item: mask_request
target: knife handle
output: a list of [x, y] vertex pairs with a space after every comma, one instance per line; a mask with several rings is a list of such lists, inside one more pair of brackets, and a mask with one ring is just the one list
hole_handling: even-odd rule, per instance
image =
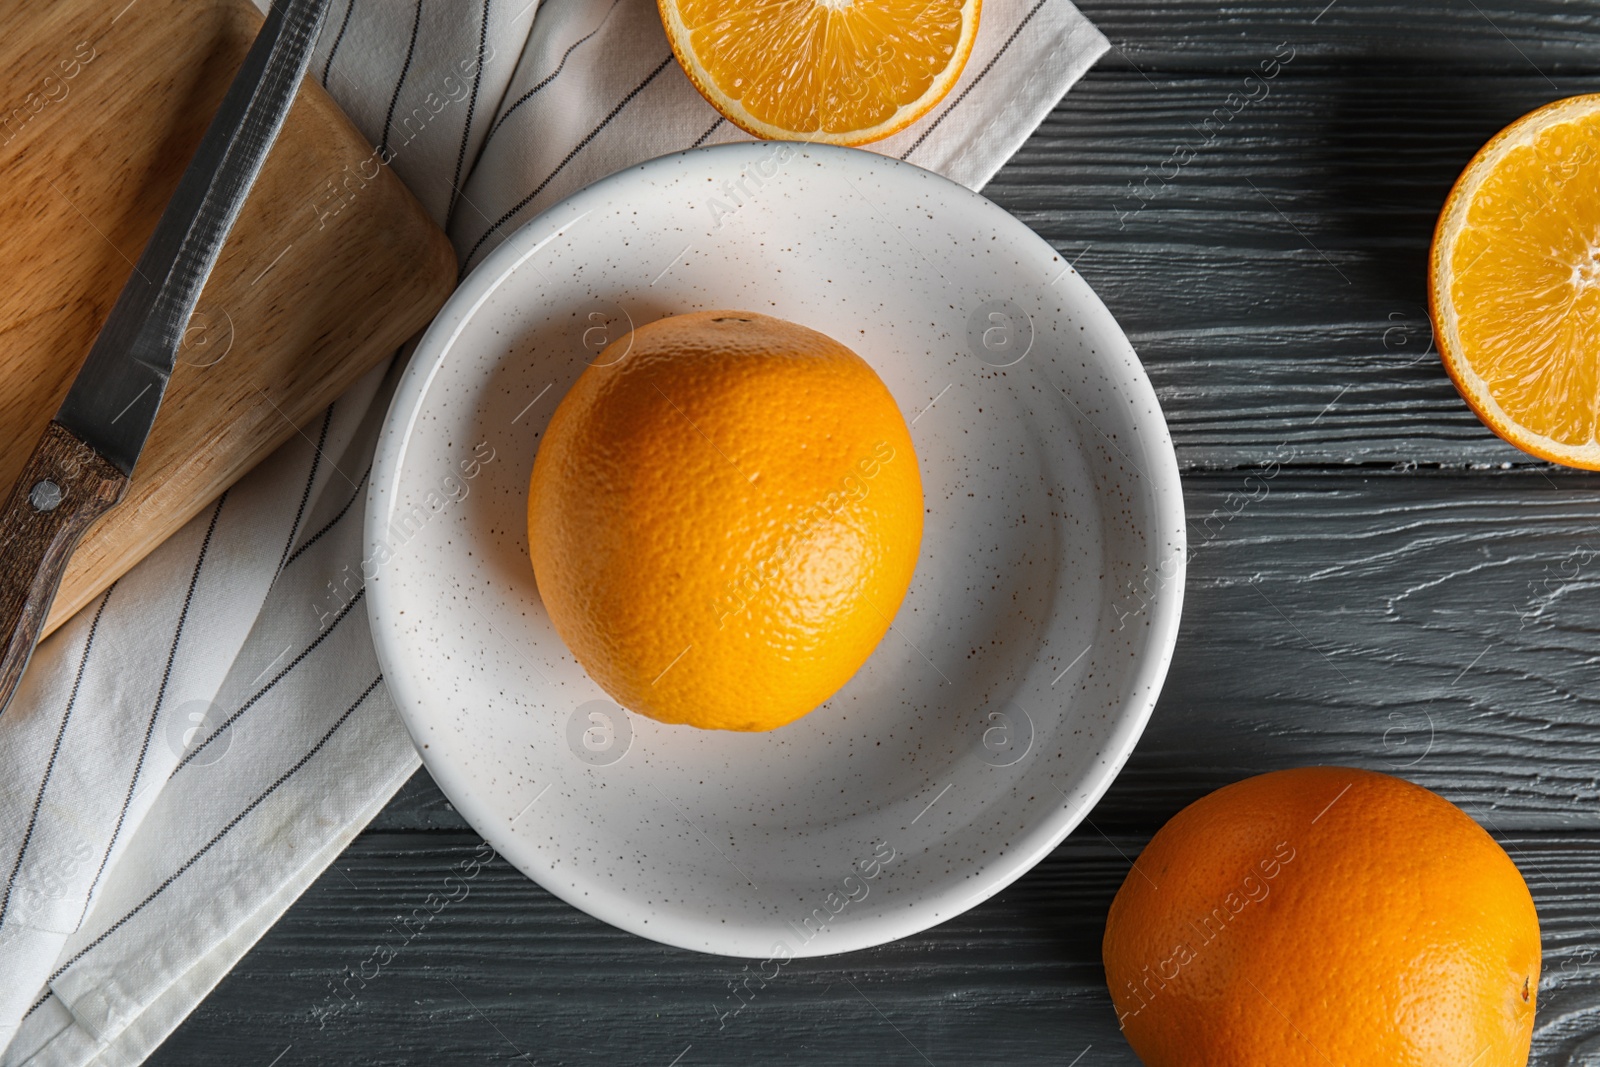
[[8, 704], [37, 643], [69, 559], [88, 526], [122, 499], [129, 477], [59, 423], [50, 422], [0, 511], [0, 712]]

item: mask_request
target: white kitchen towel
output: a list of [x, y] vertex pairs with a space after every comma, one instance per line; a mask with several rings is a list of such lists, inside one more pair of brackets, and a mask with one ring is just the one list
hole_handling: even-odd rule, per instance
[[[373, 373], [42, 645], [0, 727], [0, 1066], [137, 1063], [150, 1054], [417, 769], [418, 761], [383, 685], [366, 625], [361, 528], [373, 445], [405, 354]], [[311, 70], [452, 237], [466, 271], [519, 225], [583, 185], [654, 155], [744, 137], [700, 99], [672, 59], [652, 0], [542, 0], [431, 0], [334, 0]], [[987, 0], [974, 52], [957, 87], [931, 115], [874, 148], [981, 188], [1108, 44], [1067, 0]]]

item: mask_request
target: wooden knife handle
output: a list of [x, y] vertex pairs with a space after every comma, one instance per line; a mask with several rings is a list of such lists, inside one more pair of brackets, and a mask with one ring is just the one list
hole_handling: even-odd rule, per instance
[[74, 434], [52, 420], [39, 441], [0, 511], [0, 712], [8, 704], [35, 647], [70, 556], [88, 527], [122, 498], [129, 478]]

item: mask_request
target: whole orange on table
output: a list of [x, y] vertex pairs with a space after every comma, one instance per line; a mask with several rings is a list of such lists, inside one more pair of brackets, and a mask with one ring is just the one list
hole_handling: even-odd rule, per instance
[[541, 598], [559, 635], [586, 672], [620, 705], [664, 722], [733, 730], [766, 730], [785, 725], [822, 704], [855, 674], [884, 636], [908, 589], [920, 550], [923, 519], [922, 483], [908, 428], [892, 395], [870, 365], [846, 346], [806, 327], [752, 312], [709, 311], [675, 316], [639, 327], [610, 345], [585, 369], [553, 415], [533, 465], [528, 514], [530, 553]]
[[1147, 1067], [1520, 1067], [1529, 1055], [1541, 956], [1538, 920], [1525, 881], [1501, 847], [1463, 811], [1430, 791], [1391, 776], [1350, 768], [1317, 767], [1269, 773], [1227, 786], [1189, 805], [1159, 831], [1137, 860], [1109, 910], [1103, 948], [1107, 980], [1124, 1033]]
[[1514, 122], [1480, 150], [1458, 180], [1441, 214], [1433, 242], [1431, 302], [1436, 337], [1444, 364], [1465, 399], [1484, 422], [1507, 441], [1540, 458], [1584, 469], [1600, 469], [1600, 93], [1557, 101]]

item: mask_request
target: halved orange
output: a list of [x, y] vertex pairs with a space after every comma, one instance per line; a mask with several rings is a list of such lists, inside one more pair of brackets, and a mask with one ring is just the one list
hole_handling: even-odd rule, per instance
[[871, 142], [900, 131], [937, 105], [959, 78], [971, 51], [979, 20], [981, 0], [657, 0], [670, 44], [681, 66], [701, 94], [728, 120], [756, 137], [855, 145]]
[[1442, 361], [1468, 404], [1502, 438], [1537, 457], [1574, 467], [1600, 471], [1600, 93], [1560, 100], [1528, 114], [1499, 133], [1473, 158], [1450, 194], [1436, 228], [1431, 255], [1431, 310]]

